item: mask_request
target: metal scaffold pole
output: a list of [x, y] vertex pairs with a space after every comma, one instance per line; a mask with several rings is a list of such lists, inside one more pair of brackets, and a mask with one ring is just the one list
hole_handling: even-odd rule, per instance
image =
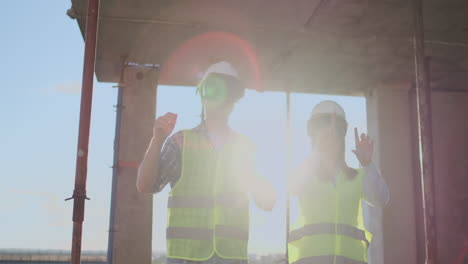
[[[290, 91], [287, 91], [286, 94], [286, 185], [289, 186], [289, 178], [291, 171], [291, 139], [290, 104]], [[289, 252], [288, 245], [290, 229], [290, 193], [287, 189], [286, 196], [286, 225], [285, 229], [286, 235], [286, 259], [285, 263], [289, 263]]]
[[414, 36], [415, 72], [416, 76], [415, 82], [416, 86], [418, 128], [421, 168], [421, 179], [424, 223], [425, 243], [425, 264], [438, 264], [437, 251], [437, 244], [435, 204], [434, 179], [433, 146], [432, 133], [431, 93], [427, 63], [425, 55], [424, 42], [424, 33], [423, 10], [422, 0], [413, 0]]
[[123, 89], [125, 88], [124, 71], [125, 67], [125, 63], [122, 63], [119, 82], [116, 88], [118, 88], [117, 103], [115, 106], [116, 110], [116, 124], [115, 128], [114, 151], [114, 156], [112, 169], [113, 173], [112, 177], [111, 198], [109, 228], [108, 244], [107, 261], [108, 264], [112, 264], [113, 260], [114, 252], [113, 253], [114, 246], [114, 242], [115, 234], [117, 231], [115, 225], [115, 212], [116, 204], [117, 178], [119, 170], [119, 161], [120, 139], [120, 135], [122, 119], [123, 101]]
[[71, 264], [79, 264], [81, 261], [81, 252], [82, 226], [84, 218], [85, 204], [85, 199], [88, 199], [86, 195], [86, 189], [87, 171], [90, 125], [92, 104], [93, 86], [95, 63], [97, 32], [99, 7], [99, 0], [88, 0], [88, 6], [87, 21], [86, 25], [85, 42], [84, 62], [82, 82], [81, 99], [79, 125], [78, 142], [76, 164], [75, 184], [74, 188], [73, 195], [70, 199], [74, 199], [73, 214], [73, 232], [72, 241]]

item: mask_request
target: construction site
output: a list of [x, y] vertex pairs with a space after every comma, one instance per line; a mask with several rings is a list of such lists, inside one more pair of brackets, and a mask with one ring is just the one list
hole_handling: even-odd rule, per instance
[[[170, 86], [174, 89], [195, 89], [211, 64], [228, 61], [236, 69], [247, 90], [263, 93], [273, 92], [282, 96], [284, 103], [281, 107], [259, 104], [259, 108], [276, 107], [285, 120], [284, 125], [286, 146], [290, 140], [291, 110], [295, 106], [291, 99], [312, 94], [361, 97], [365, 103], [367, 133], [374, 141], [373, 161], [380, 170], [389, 190], [389, 199], [385, 207], [370, 209], [366, 216], [373, 234], [368, 260], [359, 262], [313, 262], [289, 261], [287, 243], [283, 241], [284, 253], [276, 254], [274, 260], [265, 256], [251, 257], [250, 263], [289, 263], [454, 264], [468, 264], [468, 121], [468, 0], [390, 0], [380, 1], [358, 0], [252, 0], [248, 1], [204, 0], [171, 1], [163, 0], [72, 0], [66, 15], [76, 23], [84, 43], [84, 60], [82, 76], [76, 159], [76, 170], [63, 177], [74, 177], [75, 185], [68, 188], [73, 191], [69, 200], [73, 202], [73, 215], [67, 216], [73, 223], [72, 243], [68, 250], [58, 252], [0, 251], [0, 263], [85, 263], [134, 264], [166, 263], [166, 257], [155, 258], [152, 245], [154, 236], [165, 238], [165, 233], [154, 233], [153, 222], [159, 221], [153, 211], [153, 196], [140, 192], [136, 186], [139, 169], [152, 138], [155, 117], [165, 114], [156, 112], [160, 86]], [[115, 133], [107, 136], [113, 138], [112, 184], [111, 189], [107, 251], [81, 251], [87, 241], [81, 238], [87, 224], [86, 206], [94, 200], [88, 200], [87, 185], [88, 152], [95, 146], [90, 143], [91, 112], [98, 105], [92, 104], [95, 82], [113, 84], [116, 90]], [[280, 230], [270, 230], [284, 234], [288, 242], [291, 226], [289, 193], [284, 192], [276, 202], [287, 208], [282, 218], [286, 226]], [[287, 152], [284, 164], [287, 172], [292, 165]], [[347, 133], [354, 135], [351, 127]]]

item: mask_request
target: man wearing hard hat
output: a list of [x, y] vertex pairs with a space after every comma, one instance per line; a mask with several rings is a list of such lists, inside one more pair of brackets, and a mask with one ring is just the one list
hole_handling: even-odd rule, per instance
[[308, 132], [311, 142], [311, 154], [303, 164], [291, 178], [290, 185], [290, 192], [298, 197], [301, 215], [296, 227], [289, 233], [289, 263], [304, 264], [313, 264], [317, 263], [326, 264], [360, 264], [367, 263], [367, 249], [371, 240], [372, 236], [364, 227], [361, 204], [362, 199], [374, 206], [383, 206], [389, 201], [389, 191], [380, 173], [372, 161], [373, 143], [369, 137], [364, 134], [358, 135], [358, 131], [355, 127], [356, 150], [353, 150], [363, 168], [357, 169], [350, 168], [345, 161], [345, 137], [348, 126], [344, 110], [334, 101], [323, 101], [314, 108], [308, 123]]
[[157, 119], [154, 126], [154, 134], [152, 140], [138, 171], [137, 184], [138, 191], [155, 193], [162, 190], [169, 183], [171, 187], [168, 203], [168, 223], [166, 232], [168, 264], [195, 263], [229, 264], [247, 263], [248, 255], [247, 251], [249, 234], [249, 194], [252, 194], [257, 206], [264, 210], [270, 211], [274, 206], [276, 195], [271, 184], [259, 176], [254, 167], [254, 146], [250, 140], [234, 131], [228, 126], [228, 120], [235, 104], [244, 94], [244, 88], [234, 68], [226, 62], [221, 62], [211, 66], [206, 72], [197, 88], [197, 92], [201, 97], [203, 107], [201, 124], [193, 129], [179, 131], [169, 138], [160, 154], [161, 146], [173, 129], [176, 121], [176, 114], [169, 113]]

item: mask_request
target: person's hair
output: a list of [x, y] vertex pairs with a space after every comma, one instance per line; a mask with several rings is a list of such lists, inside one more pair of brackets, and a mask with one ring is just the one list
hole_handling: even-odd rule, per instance
[[[339, 116], [336, 116], [336, 121], [335, 126], [340, 146], [340, 153], [341, 157], [344, 162], [344, 166], [343, 171], [348, 179], [350, 180], [354, 179], [357, 174], [356, 170], [346, 165], [345, 158], [345, 138], [348, 126], [348, 125], [345, 119]], [[332, 114], [327, 114], [323, 113], [325, 114], [320, 114], [312, 116], [308, 121], [307, 126], [307, 131], [313, 146], [315, 145], [316, 135], [317, 131], [322, 128], [330, 124], [332, 118]]]

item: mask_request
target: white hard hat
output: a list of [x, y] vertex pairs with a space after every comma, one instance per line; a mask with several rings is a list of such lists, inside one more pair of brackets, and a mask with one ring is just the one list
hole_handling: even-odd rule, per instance
[[341, 117], [345, 120], [346, 120], [346, 116], [343, 108], [337, 103], [328, 99], [317, 104], [313, 109], [311, 114], [311, 118], [315, 116], [315, 115], [324, 114], [337, 114], [335, 115]]
[[229, 63], [225, 61], [222, 61], [211, 65], [205, 72], [202, 79], [204, 79], [211, 73], [220, 73], [228, 75], [239, 78], [237, 70]]

